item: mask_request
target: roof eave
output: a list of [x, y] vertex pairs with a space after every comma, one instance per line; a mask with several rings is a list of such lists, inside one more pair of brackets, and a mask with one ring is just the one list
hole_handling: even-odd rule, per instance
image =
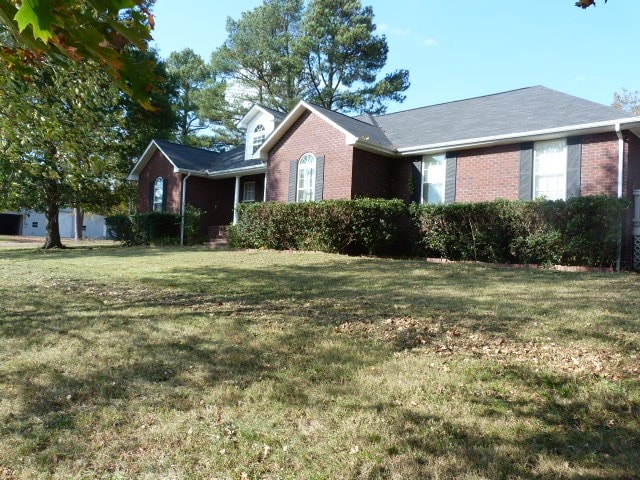
[[350, 144], [355, 148], [362, 150], [387, 156], [397, 156], [399, 152], [395, 149], [392, 149], [381, 145], [372, 143], [362, 139], [356, 139], [356, 141]]
[[640, 128], [640, 117], [627, 117], [621, 119], [546, 129], [508, 134], [467, 139], [408, 147], [398, 148], [398, 153], [404, 156], [419, 155], [423, 154], [436, 153], [444, 151], [459, 150], [496, 145], [502, 145], [517, 142], [540, 140], [555, 138], [568, 134], [575, 135], [581, 135], [610, 132], [614, 132], [617, 124], [623, 129]]
[[261, 163], [263, 164], [246, 167], [225, 170], [218, 172], [210, 172], [208, 171], [202, 172], [199, 174], [208, 178], [227, 178], [234, 177], [240, 175], [255, 174], [266, 173], [266, 163]]

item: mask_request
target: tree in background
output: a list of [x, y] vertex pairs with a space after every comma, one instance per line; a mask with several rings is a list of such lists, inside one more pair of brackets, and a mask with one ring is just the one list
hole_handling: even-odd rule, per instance
[[265, 0], [263, 4], [251, 11], [244, 12], [239, 20], [227, 19], [228, 40], [212, 55], [212, 65], [215, 71], [225, 77], [235, 91], [235, 97], [241, 101], [255, 103], [281, 111], [286, 111], [292, 108], [302, 96], [307, 87], [302, 80], [303, 63], [297, 48], [300, 38], [300, 29], [304, 5], [302, 0]]
[[120, 96], [119, 109], [124, 122], [124, 134], [125, 142], [118, 147], [124, 162], [129, 162], [132, 168], [131, 161], [139, 156], [153, 138], [171, 141], [175, 140], [178, 119], [172, 107], [174, 100], [177, 95], [177, 86], [167, 71], [166, 63], [159, 57], [156, 50], [141, 51], [137, 50], [131, 50], [130, 55], [146, 58], [155, 64], [154, 76], [156, 81], [150, 91], [149, 101], [152, 109], [145, 108], [129, 96], [123, 93]]
[[[575, 6], [585, 9], [591, 6], [595, 6], [596, 4], [596, 0], [580, 0], [575, 3]], [[607, 4], [607, 0], [603, 0], [606, 2]]]
[[387, 61], [388, 48], [385, 37], [376, 35], [372, 8], [363, 8], [359, 0], [310, 0], [307, 4], [302, 0], [265, 0], [263, 4], [252, 11], [243, 13], [239, 20], [227, 19], [228, 40], [212, 56], [213, 69], [225, 76], [233, 88], [240, 92], [236, 98], [246, 103], [257, 103], [286, 113], [301, 99], [312, 101], [327, 108], [347, 112], [384, 112], [386, 101], [404, 101], [402, 93], [409, 87], [408, 72], [404, 70], [393, 72], [380, 81], [375, 80]]
[[304, 73], [309, 85], [308, 100], [331, 110], [365, 112], [378, 114], [386, 111], [386, 102], [392, 101], [401, 103], [406, 98], [402, 93], [409, 88], [408, 70], [400, 70], [387, 74], [381, 81], [376, 81], [377, 76], [387, 62], [388, 46], [385, 37], [375, 35], [374, 15], [371, 7], [363, 7], [359, 1], [347, 0], [311, 0], [305, 15], [302, 28], [303, 34], [299, 45], [305, 66]]
[[213, 142], [211, 135], [198, 135], [198, 132], [209, 131], [218, 120], [223, 116], [222, 112], [225, 107], [224, 93], [225, 85], [216, 81], [212, 70], [201, 57], [191, 49], [185, 49], [179, 52], [172, 52], [169, 56], [167, 62], [167, 70], [177, 88], [173, 106], [178, 122], [177, 140], [181, 143], [186, 145], [204, 147], [210, 147]]
[[635, 91], [631, 92], [623, 88], [621, 92], [614, 92], [614, 98], [613, 107], [619, 110], [637, 115], [640, 115], [640, 91]]

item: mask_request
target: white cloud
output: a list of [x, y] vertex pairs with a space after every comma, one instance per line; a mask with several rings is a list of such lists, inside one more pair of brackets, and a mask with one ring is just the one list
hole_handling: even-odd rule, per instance
[[423, 45], [429, 47], [433, 47], [438, 45], [438, 43], [436, 40], [432, 38], [429, 38], [422, 41]]

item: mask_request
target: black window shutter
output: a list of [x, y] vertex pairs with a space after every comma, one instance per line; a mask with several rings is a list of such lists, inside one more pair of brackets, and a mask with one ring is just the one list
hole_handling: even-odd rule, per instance
[[446, 156], [446, 169], [445, 192], [445, 197], [444, 199], [445, 203], [454, 203], [456, 196], [456, 185], [457, 163], [457, 155], [453, 152], [448, 152]]
[[325, 161], [325, 157], [316, 157], [316, 170], [315, 185], [314, 200], [319, 201], [323, 199], [324, 172]]
[[582, 146], [582, 137], [571, 137], [567, 139], [567, 151], [566, 198], [577, 197], [581, 196], [581, 168]]
[[154, 207], [154, 197], [155, 181], [150, 181], [149, 186], [149, 211], [153, 211]]
[[289, 186], [288, 193], [288, 203], [295, 203], [297, 195], [297, 180], [298, 160], [292, 160], [290, 163]]
[[422, 159], [412, 162], [412, 184], [413, 192], [411, 200], [419, 205], [421, 202], [422, 178]]
[[529, 142], [521, 144], [520, 157], [519, 189], [519, 198], [522, 200], [532, 200], [533, 196], [533, 142]]
[[163, 185], [162, 200], [162, 212], [166, 212], [167, 210], [167, 203], [168, 181], [166, 178], [162, 178], [163, 182], [162, 187]]

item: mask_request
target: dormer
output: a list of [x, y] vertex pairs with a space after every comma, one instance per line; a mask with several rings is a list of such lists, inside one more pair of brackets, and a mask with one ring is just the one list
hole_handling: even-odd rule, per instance
[[282, 120], [286, 114], [268, 108], [257, 105], [253, 105], [237, 125], [240, 129], [245, 130], [245, 160], [256, 159], [260, 157], [257, 153], [259, 148]]

